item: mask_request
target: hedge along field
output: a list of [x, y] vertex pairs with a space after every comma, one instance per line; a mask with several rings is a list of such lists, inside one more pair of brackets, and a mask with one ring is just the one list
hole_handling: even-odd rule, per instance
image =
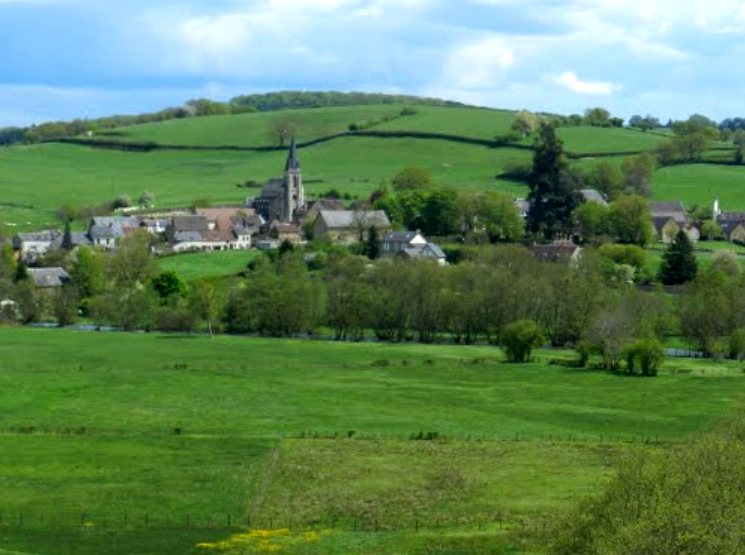
[[463, 108], [416, 106], [417, 114], [384, 123], [374, 129], [381, 131], [402, 131], [442, 133], [473, 138], [492, 140], [497, 136], [507, 134], [515, 118], [515, 112], [500, 110]]
[[[178, 119], [155, 123], [120, 128], [97, 135], [103, 140], [113, 139], [118, 141], [149, 142], [171, 145], [260, 147], [277, 146], [279, 141], [274, 129], [279, 122], [290, 121], [297, 127], [296, 138], [300, 143], [348, 131], [350, 124], [369, 122], [384, 117], [399, 117], [402, 105], [370, 105], [368, 106], [336, 107], [279, 111], [233, 115]], [[455, 117], [461, 108], [452, 108]]]

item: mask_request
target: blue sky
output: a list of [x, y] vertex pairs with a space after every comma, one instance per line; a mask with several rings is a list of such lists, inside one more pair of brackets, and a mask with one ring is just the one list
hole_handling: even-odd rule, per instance
[[112, 0], [0, 0], [0, 126], [25, 125], [46, 120], [152, 111], [200, 96], [226, 100], [239, 94], [285, 89], [393, 92], [434, 96], [494, 107], [565, 113], [581, 112], [588, 106], [603, 106], [623, 117], [650, 113], [663, 119], [681, 118], [698, 111], [716, 119], [745, 115], [745, 80], [740, 69], [745, 61], [745, 2], [729, 0], [261, 0]]

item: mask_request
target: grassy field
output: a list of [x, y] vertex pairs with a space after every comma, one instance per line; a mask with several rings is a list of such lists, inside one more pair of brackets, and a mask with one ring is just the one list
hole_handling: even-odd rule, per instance
[[[145, 153], [115, 151], [70, 145], [49, 144], [0, 149], [0, 184], [4, 202], [21, 203], [32, 208], [20, 211], [0, 208], [0, 219], [10, 224], [40, 223], [39, 218], [49, 217], [49, 213], [68, 201], [83, 205], [102, 203], [127, 193], [135, 200], [146, 190], [154, 192], [158, 206], [184, 206], [199, 198], [207, 198], [215, 202], [242, 202], [246, 197], [260, 194], [259, 189], [239, 189], [236, 184], [252, 178], [261, 183], [282, 173], [286, 152], [259, 153], [243, 152], [161, 151]], [[333, 187], [355, 195], [367, 195], [379, 186], [382, 179], [390, 178], [407, 165], [422, 165], [428, 168], [439, 182], [470, 189], [496, 188], [517, 193], [526, 190], [523, 186], [495, 179], [510, 163], [530, 161], [530, 152], [513, 149], [492, 149], [448, 142], [399, 139], [348, 138], [303, 149], [300, 153], [309, 195], [320, 194]]]
[[637, 152], [654, 150], [666, 138], [656, 135], [642, 133], [634, 130], [615, 128], [581, 127], [558, 128], [557, 135], [564, 143], [564, 147], [567, 152], [592, 154]]
[[745, 167], [708, 165], [686, 165], [664, 168], [656, 172], [653, 190], [653, 200], [681, 200], [688, 206], [698, 204], [707, 207], [711, 206], [714, 197], [719, 197], [721, 210], [745, 210], [745, 195], [743, 195], [743, 184], [745, 184]]
[[641, 440], [675, 441], [711, 427], [738, 409], [745, 393], [745, 378], [738, 363], [670, 360], [658, 379], [636, 379], [546, 365], [557, 352], [541, 352], [537, 363], [510, 366], [493, 347], [356, 344], [222, 337], [105, 333], [0, 328], [0, 448], [5, 455], [0, 462], [1, 503], [0, 549], [38, 555], [157, 555], [199, 553], [195, 543], [224, 540], [241, 530], [225, 528], [251, 518], [251, 528], [303, 530], [308, 526], [333, 531], [315, 544], [286, 550], [290, 553], [345, 554], [518, 553], [524, 536], [521, 523], [535, 524], [555, 517], [609, 477], [616, 461]]
[[[371, 121], [383, 117], [397, 117], [402, 107], [394, 105], [373, 105], [368, 106], [336, 107], [209, 117], [180, 119], [157, 123], [121, 128], [99, 135], [100, 138], [139, 142], [154, 142], [162, 144], [197, 146], [239, 146], [248, 147], [275, 146], [279, 143], [275, 130], [278, 122], [287, 121], [295, 124], [297, 141], [303, 142], [347, 131], [350, 124]], [[450, 108], [450, 119], [456, 120], [461, 109]]]
[[188, 253], [170, 256], [159, 259], [159, 267], [161, 271], [175, 271], [183, 280], [190, 281], [201, 278], [216, 277], [235, 275], [246, 269], [249, 262], [257, 257], [258, 253], [254, 251], [219, 251], [215, 252], [208, 252]]

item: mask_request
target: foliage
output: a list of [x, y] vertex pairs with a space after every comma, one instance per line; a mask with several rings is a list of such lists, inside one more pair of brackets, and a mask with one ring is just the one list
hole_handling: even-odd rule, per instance
[[391, 184], [395, 192], [399, 192], [431, 189], [433, 185], [432, 177], [423, 167], [417, 166], [408, 166], [399, 171], [392, 179]]
[[531, 356], [532, 350], [543, 345], [545, 341], [544, 335], [537, 323], [531, 320], [523, 320], [506, 325], [501, 335], [501, 341], [508, 359], [512, 362], [521, 363], [527, 362]]
[[659, 274], [660, 281], [666, 285], [677, 285], [686, 283], [695, 279], [697, 271], [697, 263], [693, 245], [687, 234], [681, 228], [676, 235], [663, 256]]
[[661, 453], [638, 452], [623, 463], [618, 474], [599, 497], [584, 502], [575, 513], [561, 523], [562, 528], [550, 552], [557, 555], [575, 555], [633, 553], [738, 553], [745, 539], [741, 523], [745, 515], [745, 505], [741, 485], [745, 477], [745, 446], [743, 442], [742, 424], [738, 423], [731, 432], [674, 447]]
[[381, 248], [381, 240], [377, 229], [374, 225], [369, 228], [365, 245], [365, 254], [371, 261], [376, 259], [380, 256]]
[[574, 211], [575, 228], [578, 233], [585, 241], [589, 241], [595, 238], [609, 235], [611, 231], [610, 227], [609, 214], [608, 208], [601, 204], [596, 202], [585, 202]]
[[651, 216], [649, 205], [645, 198], [637, 195], [630, 195], [619, 198], [610, 205], [609, 215], [612, 231], [620, 243], [637, 245], [643, 247], [652, 239]]
[[664, 360], [665, 356], [664, 348], [660, 341], [654, 338], [644, 338], [638, 340], [634, 343], [626, 350], [627, 368], [627, 372], [631, 374], [639, 372], [644, 376], [656, 376]]
[[562, 142], [557, 138], [553, 127], [549, 124], [543, 123], [541, 127], [539, 140], [533, 161], [533, 170], [529, 179], [530, 193], [527, 198], [530, 203], [527, 219], [527, 227], [530, 232], [541, 234], [550, 239], [557, 235], [570, 231], [572, 213], [576, 205], [574, 191], [566, 176], [567, 164], [564, 158]]
[[729, 340], [728, 354], [730, 359], [741, 360], [745, 352], [745, 328], [738, 328], [731, 333]]
[[644, 153], [623, 159], [622, 166], [623, 180], [626, 191], [636, 195], [649, 196], [652, 191], [652, 180], [657, 165], [655, 157], [649, 153]]
[[174, 300], [184, 295], [186, 291], [186, 286], [176, 272], [169, 270], [161, 273], [152, 278], [151, 282], [153, 287], [159, 296], [162, 304], [168, 304], [169, 301]]

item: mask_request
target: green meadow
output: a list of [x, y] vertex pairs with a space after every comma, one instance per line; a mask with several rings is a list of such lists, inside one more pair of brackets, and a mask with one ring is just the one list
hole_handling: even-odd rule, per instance
[[321, 533], [317, 541], [287, 547], [288, 554], [459, 554], [534, 553], [542, 543], [532, 535], [608, 480], [618, 459], [636, 448], [658, 449], [710, 429], [739, 410], [745, 391], [745, 377], [738, 363], [669, 359], [658, 379], [640, 379], [548, 365], [550, 359], [571, 354], [542, 350], [531, 365], [507, 364], [496, 347], [361, 344], [251, 338], [86, 332], [0, 328], [0, 451], [0, 550], [31, 555], [166, 555], [206, 553], [196, 543], [226, 540], [249, 529], [289, 529], [287, 541], [311, 528]]
[[[279, 142], [276, 130], [279, 123], [291, 122], [296, 132], [296, 138], [300, 143], [348, 131], [349, 124], [369, 122], [385, 117], [398, 117], [402, 106], [390, 105], [374, 105], [372, 106], [334, 107], [207, 117], [179, 119], [156, 123], [121, 128], [99, 134], [97, 138], [137, 142], [151, 142], [170, 145], [203, 146], [228, 146], [251, 147], [278, 146]], [[452, 119], [456, 119], [460, 109], [452, 109]]]
[[215, 252], [201, 252], [178, 254], [165, 257], [159, 259], [159, 267], [161, 271], [174, 271], [183, 279], [187, 281], [203, 278], [211, 278], [235, 275], [245, 270], [250, 262], [258, 256], [257, 251], [217, 251]]

